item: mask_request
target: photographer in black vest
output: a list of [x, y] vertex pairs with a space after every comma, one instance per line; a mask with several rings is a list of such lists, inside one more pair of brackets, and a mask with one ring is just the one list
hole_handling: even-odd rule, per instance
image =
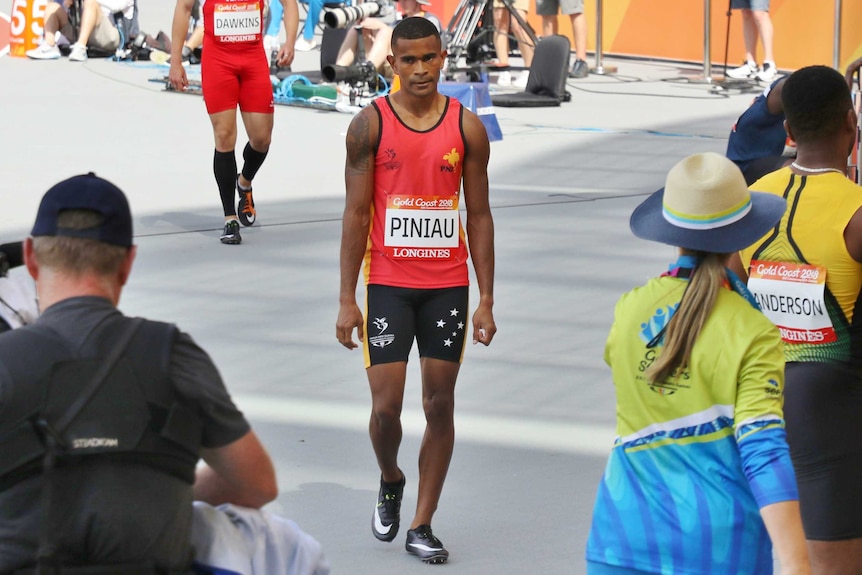
[[212, 360], [191, 338], [171, 324], [126, 317], [116, 308], [135, 259], [130, 208], [121, 189], [91, 173], [57, 183], [43, 197], [33, 229], [24, 246], [25, 265], [35, 280], [41, 314], [36, 322], [0, 335], [0, 573], [110, 573], [114, 575], [187, 574], [194, 557], [190, 539], [193, 499], [216, 505], [227, 503], [257, 509], [277, 497], [277, 486], [272, 462], [245, 418], [234, 405]]

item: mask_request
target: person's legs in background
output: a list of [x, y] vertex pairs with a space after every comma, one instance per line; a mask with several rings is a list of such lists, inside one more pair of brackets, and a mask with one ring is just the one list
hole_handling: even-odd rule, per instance
[[264, 48], [267, 55], [271, 53], [274, 47], [278, 47], [280, 43], [279, 36], [281, 25], [283, 18], [283, 7], [280, 0], [271, 0], [269, 3], [269, 8], [267, 20], [267, 26], [264, 35]]
[[[517, 39], [519, 51], [527, 69], [531, 66], [534, 50], [533, 42], [526, 32], [505, 6], [495, 3], [494, 12], [494, 19], [495, 31], [494, 42], [497, 55], [498, 66], [506, 68], [509, 64], [509, 31]], [[498, 77], [497, 84], [501, 86], [512, 85], [519, 88], [525, 88], [530, 73], [526, 71], [513, 79], [511, 73], [507, 70], [503, 70]], [[524, 21], [526, 21], [529, 2], [524, 0], [513, 0], [512, 5]]]
[[589, 75], [589, 67], [586, 61], [587, 53], [587, 27], [586, 18], [584, 14], [584, 4], [583, 0], [561, 0], [561, 9], [564, 14], [570, 15], [572, 27], [576, 59], [573, 63], [569, 72], [569, 77], [574, 78], [583, 78]]
[[314, 36], [316, 28], [320, 21], [320, 16], [324, 6], [324, 0], [308, 0], [307, 5], [307, 13], [302, 35], [295, 43], [295, 49], [299, 51], [309, 51], [315, 48], [317, 44]]
[[494, 24], [494, 36], [493, 40], [497, 59], [497, 66], [504, 69], [498, 74], [497, 83], [500, 86], [510, 86], [512, 82], [511, 72], [507, 69], [509, 65], [509, 38], [508, 36], [510, 28], [509, 24], [510, 20], [510, 16], [508, 10], [498, 2], [495, 1], [493, 12]]
[[755, 9], [750, 11], [750, 16], [761, 42], [764, 52], [763, 65], [755, 77], [762, 82], [771, 82], [777, 74], [774, 58], [773, 49], [773, 42], [774, 30], [768, 10], [768, 2], [765, 2], [765, 9]]
[[[765, 82], [771, 82], [777, 74], [774, 60], [773, 47], [774, 30], [769, 13], [769, 0], [732, 0], [730, 8], [740, 10], [742, 19], [743, 38], [745, 53], [745, 61], [743, 65], [727, 71], [726, 75], [730, 78], [737, 79], [755, 79]], [[764, 52], [763, 66], [758, 68], [756, 56], [758, 38], [760, 38]]]
[[70, 27], [69, 24], [68, 15], [59, 3], [51, 2], [46, 6], [43, 26], [44, 32], [44, 36], [41, 44], [37, 47], [26, 52], [27, 56], [32, 59], [59, 59], [61, 54], [57, 46], [55, 37], [57, 32]]
[[117, 49], [120, 40], [119, 33], [114, 24], [105, 14], [97, 0], [84, 0], [77, 40], [71, 47], [69, 60], [81, 62], [88, 60], [87, 46], [92, 46], [109, 52]]

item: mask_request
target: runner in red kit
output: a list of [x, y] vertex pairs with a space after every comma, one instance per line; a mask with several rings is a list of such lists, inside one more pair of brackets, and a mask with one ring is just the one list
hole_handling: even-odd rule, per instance
[[[273, 127], [273, 92], [270, 78], [268, 57], [263, 48], [264, 0], [202, 0], [201, 9], [204, 25], [204, 37], [201, 64], [202, 89], [207, 110], [212, 123], [215, 142], [214, 172], [223, 207], [225, 222], [221, 242], [227, 244], [238, 244], [242, 242], [239, 223], [249, 226], [256, 222], [256, 213], [252, 196], [252, 180], [263, 163], [269, 149]], [[181, 52], [186, 36], [194, 0], [177, 0], [172, 29], [172, 54], [169, 80], [175, 89], [184, 90], [188, 85]], [[285, 42], [278, 53], [278, 66], [288, 66], [293, 62], [295, 37], [298, 27], [298, 8], [295, 0], [279, 0], [284, 7]], [[243, 149], [243, 169], [238, 173], [235, 152], [237, 133], [236, 110], [238, 106], [249, 141]], [[238, 192], [238, 206], [233, 205]]]
[[[426, 428], [420, 451], [417, 507], [406, 541], [406, 550], [428, 563], [446, 563], [449, 553], [431, 531], [431, 519], [437, 508], [454, 446], [454, 390], [468, 329], [468, 251], [474, 267], [480, 299], [472, 318], [473, 342], [489, 345], [497, 330], [493, 318], [494, 230], [488, 198], [487, 166], [490, 148], [485, 128], [477, 116], [452, 99], [437, 93], [437, 83], [446, 58], [437, 28], [424, 17], [402, 19], [392, 32], [390, 64], [401, 80], [401, 90], [366, 107], [353, 119], [347, 133], [346, 195], [341, 248], [340, 306], [336, 328], [337, 339], [350, 350], [359, 346], [352, 340], [354, 328], [363, 344], [367, 375], [372, 395], [370, 437], [381, 473], [378, 501], [372, 519], [372, 531], [377, 540], [392, 541], [398, 532], [405, 475], [396, 461], [402, 434], [400, 418], [405, 387], [407, 359], [415, 339], [419, 349]], [[366, 317], [356, 303], [356, 287], [361, 266], [366, 283]], [[466, 214], [466, 233], [460, 222], [461, 186]]]

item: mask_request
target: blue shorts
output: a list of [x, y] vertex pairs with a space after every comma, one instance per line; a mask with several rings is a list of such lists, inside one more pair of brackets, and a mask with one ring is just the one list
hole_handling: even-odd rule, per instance
[[757, 11], [769, 11], [769, 0], [731, 0], [731, 9], [745, 9]]

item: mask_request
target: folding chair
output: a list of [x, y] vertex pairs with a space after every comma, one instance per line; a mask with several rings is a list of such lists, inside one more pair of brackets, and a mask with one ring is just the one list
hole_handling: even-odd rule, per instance
[[558, 106], [565, 101], [570, 101], [571, 95], [566, 89], [566, 84], [571, 53], [570, 41], [566, 36], [554, 35], [542, 39], [537, 43], [526, 87], [524, 92], [491, 95], [492, 102], [495, 106], [512, 107], [547, 107]]

